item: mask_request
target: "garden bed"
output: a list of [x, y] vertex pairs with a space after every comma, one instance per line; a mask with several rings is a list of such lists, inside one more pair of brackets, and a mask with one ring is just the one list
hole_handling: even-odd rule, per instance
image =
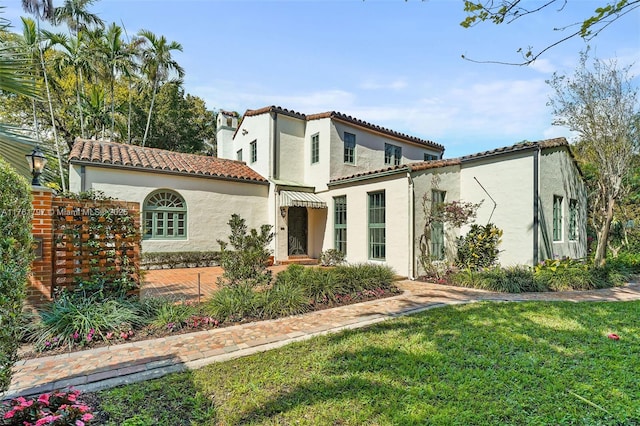
[[[389, 269], [370, 265], [360, 265], [335, 269], [317, 268], [305, 268], [293, 265], [270, 285], [259, 289], [244, 287], [222, 289], [208, 301], [201, 303], [177, 302], [161, 299], [150, 299], [143, 302], [116, 301], [112, 300], [105, 303], [89, 300], [73, 301], [60, 301], [44, 314], [40, 313], [40, 323], [47, 315], [56, 321], [57, 330], [63, 325], [64, 331], [51, 332], [51, 323], [48, 329], [35, 327], [31, 330], [31, 340], [38, 339], [38, 343], [24, 343], [18, 352], [21, 360], [62, 354], [120, 344], [141, 341], [271, 319], [321, 310], [395, 296], [402, 292], [393, 283], [393, 274]], [[134, 307], [145, 316], [136, 327], [130, 319], [127, 326], [108, 328], [105, 319], [118, 307], [103, 313], [98, 310], [109, 304], [123, 303], [122, 310]], [[97, 317], [94, 327], [84, 324], [84, 330], [78, 330], [72, 319], [65, 316], [79, 315], [84, 323], [88, 317]], [[372, 275], [367, 284], [361, 275], [367, 274]], [[47, 332], [47, 339], [37, 335]]]

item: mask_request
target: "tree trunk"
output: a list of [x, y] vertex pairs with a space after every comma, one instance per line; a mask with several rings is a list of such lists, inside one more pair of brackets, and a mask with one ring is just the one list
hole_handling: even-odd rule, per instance
[[598, 238], [596, 250], [594, 258], [594, 266], [604, 266], [606, 259], [606, 251], [610, 229], [614, 214], [615, 200], [613, 197], [609, 196], [607, 198], [606, 214], [600, 230], [598, 232]]
[[145, 131], [143, 138], [142, 145], [144, 147], [146, 143], [147, 136], [149, 131], [150, 125], [151, 116], [154, 105], [157, 90], [157, 86], [158, 85], [154, 84], [153, 89], [152, 98], [148, 116]]

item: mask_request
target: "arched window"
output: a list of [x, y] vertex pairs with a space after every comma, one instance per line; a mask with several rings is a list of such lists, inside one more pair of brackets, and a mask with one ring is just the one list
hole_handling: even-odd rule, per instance
[[144, 226], [144, 239], [182, 239], [186, 238], [186, 231], [187, 209], [185, 201], [178, 193], [168, 190], [160, 190], [150, 194], [145, 201], [143, 208]]

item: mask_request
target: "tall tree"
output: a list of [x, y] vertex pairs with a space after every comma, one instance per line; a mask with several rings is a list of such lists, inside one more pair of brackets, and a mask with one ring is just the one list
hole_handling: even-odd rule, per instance
[[182, 51], [182, 45], [174, 41], [168, 42], [164, 36], [158, 37], [150, 31], [146, 30], [140, 30], [139, 35], [142, 39], [141, 51], [142, 69], [147, 78], [151, 88], [151, 101], [143, 138], [142, 143], [143, 147], [146, 143], [157, 91], [161, 84], [170, 80], [171, 73], [174, 72], [180, 80], [184, 75], [184, 71], [180, 65], [172, 58], [172, 51]]
[[[572, 38], [580, 37], [588, 42], [607, 28], [614, 22], [640, 7], [640, 0], [600, 0], [600, 4], [590, 16], [585, 16], [581, 23], [569, 22], [564, 26], [552, 29], [561, 33], [557, 40], [535, 51], [533, 47], [521, 48], [517, 50], [522, 56], [522, 61], [518, 62], [483, 61], [481, 62], [501, 63], [513, 65], [527, 65], [532, 63], [548, 50]], [[554, 9], [561, 14], [568, 4], [568, 0], [545, 0], [541, 2], [526, 2], [522, 0], [464, 0], [464, 10], [467, 14], [466, 18], [459, 24], [467, 29], [483, 22], [488, 21], [498, 25], [503, 24], [510, 24], [545, 10]]]
[[619, 68], [615, 61], [604, 62], [595, 58], [591, 69], [588, 62], [588, 52], [582, 52], [577, 70], [571, 78], [555, 74], [548, 83], [556, 92], [549, 102], [555, 116], [554, 124], [565, 126], [578, 133], [579, 141], [578, 146], [581, 156], [594, 167], [596, 190], [591, 199], [592, 215], [597, 234], [597, 245], [594, 259], [595, 265], [604, 265], [608, 240], [616, 204], [623, 195], [625, 181], [631, 169], [633, 157], [640, 144], [640, 113], [638, 109], [637, 89], [632, 84], [633, 77], [629, 75], [630, 67]]
[[33, 14], [36, 18], [36, 27], [37, 43], [48, 102], [56, 153], [58, 161], [62, 190], [67, 191], [66, 183], [63, 166], [62, 155], [59, 144], [58, 137], [49, 84], [44, 58], [44, 53], [40, 41], [40, 28], [39, 24], [41, 19], [52, 20], [54, 12], [51, 0], [23, 0], [22, 3], [24, 10]]

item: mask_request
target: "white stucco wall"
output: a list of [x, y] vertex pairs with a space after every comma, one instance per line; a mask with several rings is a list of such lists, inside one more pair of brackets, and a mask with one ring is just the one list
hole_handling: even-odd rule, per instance
[[[533, 264], [533, 210], [534, 206], [533, 197], [534, 186], [533, 175], [533, 151], [529, 151], [497, 156], [465, 163], [461, 167], [460, 196], [462, 200], [477, 203], [484, 200], [478, 212], [476, 223], [483, 225], [490, 222], [503, 230], [502, 243], [499, 247], [500, 252], [499, 263], [504, 266], [520, 264]], [[493, 202], [481, 187], [483, 186], [496, 203], [495, 211]], [[462, 234], [466, 233], [469, 229], [463, 229]]]
[[[584, 258], [587, 254], [587, 241], [586, 228], [587, 208], [586, 189], [584, 183], [574, 162], [565, 148], [559, 148], [543, 150], [540, 157], [540, 187], [539, 198], [541, 209], [540, 219], [539, 260], [567, 257], [576, 258]], [[553, 196], [563, 196], [562, 217], [562, 241], [553, 241]], [[569, 240], [569, 199], [577, 200], [579, 209], [578, 228], [578, 238], [574, 241]]]
[[[411, 240], [410, 235], [409, 181], [406, 174], [402, 173], [390, 177], [374, 179], [335, 186], [320, 195], [328, 205], [325, 233], [322, 250], [334, 248], [334, 204], [333, 197], [345, 195], [347, 200], [347, 253], [346, 260], [350, 263], [372, 262], [385, 264], [393, 268], [396, 273], [405, 276], [409, 276], [411, 260], [409, 256]], [[384, 261], [370, 260], [368, 256], [368, 193], [385, 191], [385, 213], [386, 257]]]
[[[423, 161], [425, 152], [434, 155], [439, 155], [438, 151], [406, 142], [379, 134], [362, 128], [342, 123], [334, 120], [332, 124], [331, 133], [330, 175], [331, 179], [355, 174], [366, 171], [381, 169], [392, 166], [384, 162], [385, 153], [384, 149], [386, 143], [402, 147], [402, 155], [401, 164]], [[355, 161], [353, 165], [344, 163], [344, 144], [343, 139], [344, 131], [356, 135]]]
[[276, 171], [275, 175], [276, 179], [300, 183], [304, 185], [305, 169], [308, 165], [305, 161], [305, 121], [298, 118], [287, 116], [282, 114], [278, 114], [277, 119], [277, 147], [276, 152], [277, 158]]
[[[272, 131], [270, 114], [267, 113], [254, 116], [246, 116], [241, 123], [233, 141], [233, 148], [231, 152], [231, 159], [236, 160], [236, 154], [238, 150], [242, 149], [242, 161], [261, 175], [267, 178], [272, 178], [272, 173], [270, 165], [273, 159], [273, 151], [271, 148]], [[252, 163], [250, 144], [255, 140], [257, 144], [257, 161]]]
[[[169, 174], [124, 170], [113, 168], [85, 166], [86, 190], [92, 189], [102, 191], [107, 195], [122, 200], [139, 202], [142, 207], [147, 195], [158, 189], [168, 189], [178, 192], [184, 199], [187, 206], [187, 239], [163, 239], [143, 240], [142, 245], [143, 252], [176, 251], [199, 251], [220, 249], [216, 239], [227, 240], [229, 229], [227, 222], [233, 213], [238, 213], [246, 220], [249, 228], [257, 228], [268, 221], [268, 185], [247, 183], [208, 178], [192, 177]], [[79, 165], [71, 165], [70, 170], [70, 190], [78, 193], [81, 189]]]
[[[445, 167], [425, 170], [412, 173], [414, 198], [413, 206], [415, 214], [413, 222], [414, 230], [414, 276], [417, 277], [425, 273], [419, 262], [420, 250], [420, 241], [421, 237], [424, 233], [424, 228], [426, 220], [423, 206], [423, 202], [425, 195], [430, 204], [432, 190], [436, 190], [445, 191], [445, 202], [457, 201], [461, 199], [460, 194], [460, 166], [449, 166]], [[459, 230], [445, 224], [445, 239], [444, 237], [446, 259], [451, 262], [455, 259], [456, 254], [455, 241], [459, 234]]]
[[[330, 118], [311, 120], [306, 123], [305, 145], [304, 152], [304, 163], [305, 167], [304, 174], [304, 183], [308, 186], [314, 187], [316, 191], [326, 191], [328, 182], [330, 181], [331, 135], [332, 126]], [[312, 164], [311, 162], [312, 136], [316, 134], [319, 136], [319, 162]]]

